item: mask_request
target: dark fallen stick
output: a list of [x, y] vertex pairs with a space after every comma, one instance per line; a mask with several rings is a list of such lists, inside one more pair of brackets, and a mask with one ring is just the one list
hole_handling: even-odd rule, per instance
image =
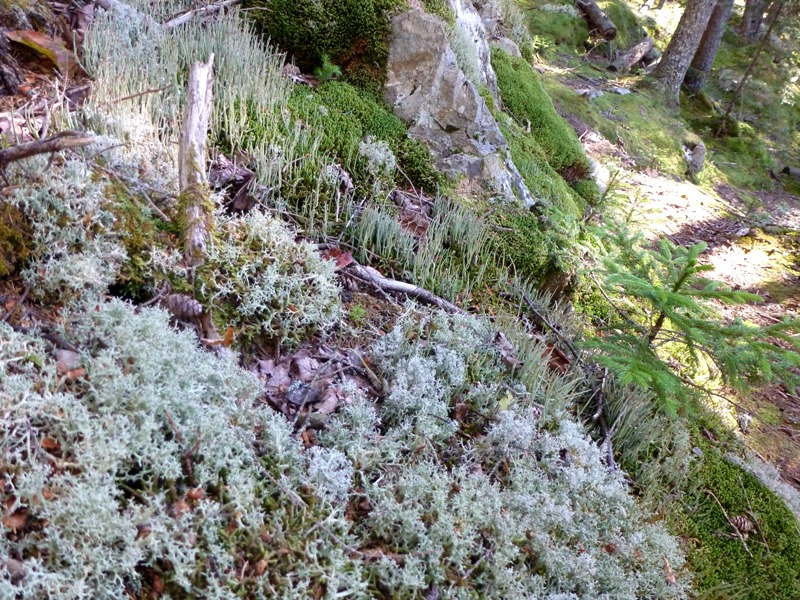
[[588, 364], [569, 339], [562, 334], [537, 307], [535, 303], [520, 288], [516, 287], [517, 292], [534, 315], [542, 324], [554, 333], [560, 342], [564, 344], [573, 356], [578, 365], [583, 371], [589, 385], [589, 402], [593, 402], [596, 408], [592, 420], [599, 424], [602, 437], [602, 442], [606, 447], [606, 464], [611, 471], [617, 471], [619, 468], [615, 461], [612, 443], [613, 427], [609, 427], [605, 417], [605, 388], [606, 374], [604, 370], [601, 386], [597, 386], [595, 379], [595, 365]]
[[45, 139], [22, 143], [5, 149], [0, 150], [0, 171], [4, 171], [10, 163], [16, 161], [40, 154], [57, 152], [87, 146], [94, 142], [94, 136], [84, 132], [72, 131], [64, 131]]

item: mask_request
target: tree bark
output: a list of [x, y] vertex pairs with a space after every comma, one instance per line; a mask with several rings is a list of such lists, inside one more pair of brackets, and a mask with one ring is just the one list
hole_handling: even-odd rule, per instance
[[764, 17], [764, 13], [767, 7], [768, 0], [747, 0], [745, 6], [740, 32], [741, 36], [746, 42], [751, 43], [757, 40], [760, 27]]
[[734, 0], [718, 0], [714, 8], [703, 36], [684, 80], [685, 87], [691, 92], [698, 92], [703, 88], [719, 48], [734, 4]]
[[619, 72], [628, 71], [631, 67], [640, 61], [654, 46], [654, 39], [648, 36], [643, 40], [624, 53], [620, 54], [607, 68], [612, 71]]
[[201, 265], [205, 260], [207, 245], [213, 226], [213, 206], [206, 171], [208, 127], [212, 104], [212, 69], [214, 57], [212, 53], [207, 64], [194, 63], [191, 68], [187, 90], [186, 106], [184, 111], [179, 150], [179, 182], [180, 186], [179, 207], [184, 232], [184, 253], [187, 266], [194, 267]]
[[17, 61], [11, 54], [8, 42], [4, 35], [0, 32], [0, 96], [11, 95], [16, 95], [19, 91], [19, 87], [25, 78]]
[[721, 133], [721, 128], [724, 127], [733, 109], [734, 104], [737, 98], [739, 98], [754, 69], [761, 54], [766, 45], [783, 9], [785, 5], [785, 0], [776, 0], [777, 6], [775, 17], [766, 34], [761, 41], [754, 55], [739, 84], [734, 92], [728, 105], [723, 119], [720, 123], [720, 128], [717, 134]]
[[659, 64], [654, 71], [653, 76], [664, 86], [665, 102], [671, 108], [678, 108], [680, 88], [692, 59], [700, 43], [701, 36], [705, 30], [711, 15], [716, 0], [690, 0], [670, 41]]
[[587, 21], [591, 25], [590, 29], [598, 30], [606, 41], [612, 40], [616, 37], [617, 29], [613, 22], [608, 17], [599, 7], [594, 0], [576, 0], [576, 5], [581, 11]]

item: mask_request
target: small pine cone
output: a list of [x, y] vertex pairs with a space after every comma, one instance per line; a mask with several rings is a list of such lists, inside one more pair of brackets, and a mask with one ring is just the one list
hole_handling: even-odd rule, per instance
[[754, 525], [746, 516], [742, 515], [738, 515], [731, 518], [731, 522], [736, 529], [741, 533], [751, 533], [754, 529]]
[[187, 320], [199, 317], [203, 310], [202, 306], [196, 299], [184, 294], [168, 294], [164, 300], [164, 304], [169, 311], [178, 319]]

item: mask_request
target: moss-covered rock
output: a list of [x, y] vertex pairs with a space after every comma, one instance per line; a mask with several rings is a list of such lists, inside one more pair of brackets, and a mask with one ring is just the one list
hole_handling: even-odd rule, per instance
[[[689, 560], [696, 577], [697, 588], [701, 595], [705, 592], [712, 598], [746, 597], [751, 600], [794, 600], [800, 596], [800, 538], [797, 520], [782, 501], [748, 472], [721, 457], [714, 448], [706, 446], [701, 465], [694, 477], [695, 492], [688, 505], [685, 516], [686, 537], [693, 540], [689, 553]], [[759, 528], [750, 533], [747, 542], [749, 552], [734, 534], [716, 500], [723, 506], [729, 517], [745, 516]], [[730, 595], [721, 596], [721, 590]]]
[[589, 164], [575, 133], [567, 123], [558, 115], [552, 102], [541, 84], [540, 77], [524, 59], [512, 57], [501, 50], [494, 48], [492, 52], [492, 63], [497, 75], [501, 98], [506, 107], [519, 123], [530, 127], [531, 132], [542, 149], [550, 165], [567, 181], [571, 183], [588, 177], [590, 170]]
[[531, 133], [513, 123], [500, 123], [501, 131], [508, 141], [510, 155], [530, 191], [535, 197], [545, 201], [549, 205], [557, 207], [571, 215], [577, 217], [583, 213], [584, 205], [576, 193], [559, 175], [549, 164], [543, 150]]
[[8, 276], [16, 272], [30, 252], [31, 238], [30, 227], [26, 218], [18, 208], [6, 203], [0, 203], [0, 277]]
[[386, 142], [397, 159], [398, 166], [397, 183], [402, 186], [410, 181], [416, 187], [432, 192], [445, 183], [445, 178], [434, 166], [430, 152], [423, 143], [408, 136], [406, 125], [370, 94], [344, 82], [329, 82], [313, 92], [305, 88], [296, 88], [289, 103], [293, 116], [319, 133], [320, 149], [337, 158], [359, 180], [366, 182], [369, 174], [364, 160], [359, 160], [359, 148], [366, 135]]
[[308, 72], [321, 64], [326, 54], [334, 64], [342, 68], [349, 79], [376, 90], [381, 81], [388, 52], [387, 38], [390, 30], [388, 18], [389, 11], [401, 3], [397, 0], [246, 0], [245, 7], [254, 9], [250, 14], [257, 25], [271, 41], [290, 53], [299, 67]]

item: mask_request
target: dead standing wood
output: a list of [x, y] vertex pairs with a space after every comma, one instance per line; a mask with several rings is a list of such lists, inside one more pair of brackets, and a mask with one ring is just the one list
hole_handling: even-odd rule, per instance
[[626, 72], [643, 59], [643, 58], [654, 46], [654, 40], [649, 36], [625, 52], [619, 55], [608, 67], [609, 71], [620, 72]]
[[213, 229], [213, 205], [206, 170], [207, 144], [208, 127], [212, 104], [212, 70], [214, 57], [212, 53], [207, 64], [195, 62], [190, 71], [179, 150], [179, 212], [183, 222], [184, 254], [187, 266], [194, 267], [204, 264], [207, 249], [207, 243]]
[[617, 29], [615, 25], [593, 0], [576, 0], [576, 5], [580, 10], [590, 26], [590, 30], [598, 30], [606, 41], [612, 41], [617, 35]]

